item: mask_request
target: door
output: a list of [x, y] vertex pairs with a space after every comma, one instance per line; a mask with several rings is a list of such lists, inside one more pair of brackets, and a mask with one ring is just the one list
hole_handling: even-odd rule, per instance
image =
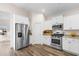
[[25, 44], [24, 46], [28, 46], [29, 44], [29, 32], [28, 25], [25, 25], [25, 42], [24, 40]]
[[23, 39], [22, 41], [23, 38], [22, 35], [23, 37], [22, 32], [22, 24], [17, 24], [16, 22], [15, 27], [15, 49], [18, 49], [22, 48], [23, 43]]
[[28, 46], [29, 42], [28, 35], [28, 25], [22, 24], [22, 28], [23, 40], [23, 47], [24, 47]]

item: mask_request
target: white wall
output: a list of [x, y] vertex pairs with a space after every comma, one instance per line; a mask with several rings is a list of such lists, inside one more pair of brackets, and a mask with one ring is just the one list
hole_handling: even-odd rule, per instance
[[44, 21], [44, 17], [43, 14], [32, 14], [32, 19], [31, 20], [32, 22], [31, 23], [32, 35], [30, 38], [30, 43], [33, 44], [42, 44], [42, 29]]

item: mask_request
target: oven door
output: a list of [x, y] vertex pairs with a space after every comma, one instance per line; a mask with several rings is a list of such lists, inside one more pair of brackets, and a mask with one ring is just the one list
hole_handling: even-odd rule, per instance
[[52, 43], [59, 45], [60, 45], [60, 40], [58, 39], [52, 39], [51, 42]]

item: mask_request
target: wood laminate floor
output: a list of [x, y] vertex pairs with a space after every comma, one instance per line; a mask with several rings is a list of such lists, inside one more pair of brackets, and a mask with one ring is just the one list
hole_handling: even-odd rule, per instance
[[14, 51], [14, 50], [10, 48], [10, 42], [8, 41], [2, 41], [4, 42], [0, 42], [0, 56], [74, 56], [72, 54], [66, 53], [66, 52], [55, 49], [46, 45], [42, 45], [38, 44], [30, 45], [27, 47], [20, 50]]
[[44, 45], [34, 44], [36, 45], [31, 45], [26, 48], [24, 48], [20, 50], [15, 51], [15, 55], [18, 56], [73, 56], [73, 55], [66, 52], [55, 49], [51, 47], [49, 47], [45, 45]]

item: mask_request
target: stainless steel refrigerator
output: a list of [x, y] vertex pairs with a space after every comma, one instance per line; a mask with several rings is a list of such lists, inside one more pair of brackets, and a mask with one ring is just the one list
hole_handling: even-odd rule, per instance
[[25, 24], [16, 23], [15, 26], [15, 49], [17, 50], [28, 46], [29, 44], [29, 39], [28, 26], [29, 25]]

